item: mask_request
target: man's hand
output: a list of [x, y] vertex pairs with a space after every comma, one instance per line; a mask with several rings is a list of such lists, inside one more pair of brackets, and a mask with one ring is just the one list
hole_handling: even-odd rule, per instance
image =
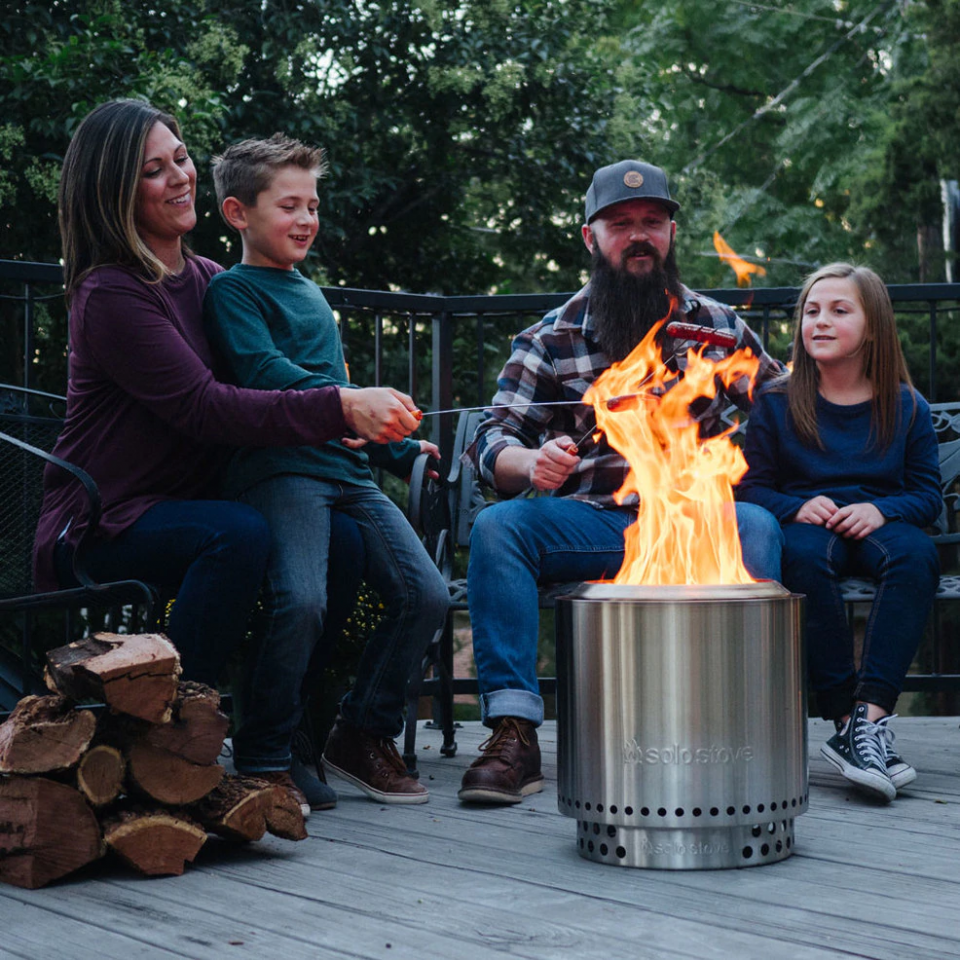
[[402, 440], [419, 427], [420, 421], [413, 413], [418, 409], [412, 398], [392, 388], [384, 387], [373, 387], [358, 389], [341, 389], [340, 396], [344, 417], [351, 430], [360, 438], [380, 443], [384, 443]]
[[541, 491], [559, 489], [567, 479], [580, 461], [574, 442], [568, 437], [562, 436], [549, 441], [536, 451], [530, 464], [529, 479], [532, 486]]
[[797, 512], [795, 516], [795, 522], [806, 523], [817, 525], [826, 525], [828, 520], [835, 514], [838, 508], [830, 498], [821, 495], [805, 502]]
[[841, 536], [852, 539], [861, 540], [886, 523], [886, 518], [873, 503], [856, 503], [837, 509], [831, 518], [826, 522], [826, 527]]

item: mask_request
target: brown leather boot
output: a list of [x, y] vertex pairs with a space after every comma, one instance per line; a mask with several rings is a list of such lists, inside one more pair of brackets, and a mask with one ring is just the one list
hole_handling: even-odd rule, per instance
[[384, 803], [399, 804], [419, 804], [429, 801], [428, 791], [416, 778], [410, 775], [391, 738], [372, 735], [353, 727], [339, 716], [327, 739], [322, 758], [326, 769], [351, 783], [372, 798]]
[[544, 779], [541, 772], [541, 756], [535, 725], [529, 721], [513, 717], [504, 717], [499, 720], [496, 729], [480, 747], [482, 754], [465, 772], [458, 796], [461, 801], [483, 803], [519, 803], [526, 796], [543, 790]]

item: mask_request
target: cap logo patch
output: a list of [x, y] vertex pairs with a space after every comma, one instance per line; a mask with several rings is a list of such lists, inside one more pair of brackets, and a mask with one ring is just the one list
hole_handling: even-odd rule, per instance
[[637, 188], [643, 185], [644, 179], [643, 175], [640, 172], [631, 170], [624, 175], [623, 181], [626, 186], [632, 188]]

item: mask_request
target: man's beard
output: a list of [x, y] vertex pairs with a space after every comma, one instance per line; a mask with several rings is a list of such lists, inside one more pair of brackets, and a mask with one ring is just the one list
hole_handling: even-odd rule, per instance
[[[601, 252], [598, 245], [594, 246], [589, 301], [596, 337], [611, 361], [622, 361], [659, 321], [666, 319], [671, 310], [671, 297], [676, 301], [681, 300], [681, 287], [673, 243], [664, 259], [650, 243], [637, 242], [623, 252], [620, 265], [613, 265]], [[637, 276], [625, 269], [623, 263], [628, 257], [645, 252], [653, 257], [653, 265], [648, 273]]]

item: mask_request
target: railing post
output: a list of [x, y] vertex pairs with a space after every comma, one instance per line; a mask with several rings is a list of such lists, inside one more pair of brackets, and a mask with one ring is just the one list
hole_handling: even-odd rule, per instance
[[[451, 314], [445, 309], [432, 318], [432, 404], [434, 410], [445, 410], [453, 408], [453, 324]], [[440, 449], [443, 465], [449, 466], [453, 447], [453, 416], [449, 413], [432, 419], [437, 421], [433, 434], [433, 439]]]
[[28, 280], [24, 285], [24, 330], [23, 334], [24, 352], [23, 386], [27, 388], [34, 388], [34, 379], [32, 368], [35, 349], [34, 330], [34, 305], [32, 287]]
[[929, 402], [936, 402], [936, 367], [938, 318], [937, 313], [937, 301], [931, 300], [929, 304], [930, 311], [929, 320]]

